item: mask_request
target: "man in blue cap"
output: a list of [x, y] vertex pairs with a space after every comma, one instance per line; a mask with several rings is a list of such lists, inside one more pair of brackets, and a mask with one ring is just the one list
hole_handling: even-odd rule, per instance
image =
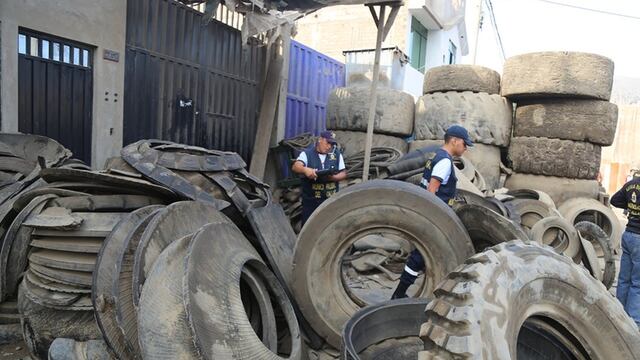
[[334, 194], [339, 190], [339, 182], [346, 179], [347, 175], [345, 163], [342, 155], [335, 145], [336, 145], [335, 135], [330, 131], [325, 131], [320, 134], [317, 142], [301, 152], [292, 167], [292, 171], [303, 176], [302, 181], [302, 224], [303, 226], [316, 208], [329, 197]]
[[[449, 206], [453, 205], [456, 189], [457, 180], [454, 169], [453, 156], [458, 157], [463, 155], [467, 148], [473, 146], [473, 143], [469, 137], [467, 130], [463, 127], [458, 125], [452, 125], [445, 131], [444, 144], [442, 148], [438, 149], [430, 159], [426, 161], [425, 168], [420, 186], [426, 189], [435, 195]], [[425, 270], [425, 266], [424, 259], [417, 249], [411, 252], [407, 261], [399, 283], [392, 296], [392, 299], [403, 298], [407, 297], [406, 291], [415, 281], [420, 272]]]

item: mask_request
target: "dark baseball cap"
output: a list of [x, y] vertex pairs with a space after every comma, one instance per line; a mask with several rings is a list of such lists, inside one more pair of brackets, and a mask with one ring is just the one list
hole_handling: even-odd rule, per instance
[[473, 146], [473, 143], [470, 138], [468, 132], [464, 127], [457, 125], [452, 125], [446, 130], [445, 135], [458, 138], [464, 140], [466, 146], [471, 147]]
[[320, 137], [324, 138], [325, 139], [330, 143], [332, 144], [336, 144], [337, 142], [335, 138], [335, 134], [331, 131], [324, 131], [320, 133]]

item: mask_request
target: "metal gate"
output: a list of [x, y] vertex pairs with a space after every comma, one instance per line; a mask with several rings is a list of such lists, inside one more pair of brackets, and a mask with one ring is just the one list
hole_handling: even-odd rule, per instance
[[158, 138], [211, 148], [238, 152], [246, 161], [250, 161], [257, 123], [257, 114], [259, 107], [259, 86], [265, 53], [264, 47], [253, 45], [242, 46], [240, 30], [215, 20], [204, 27], [201, 12], [173, 0], [127, 0], [127, 25], [124, 120], [124, 145], [145, 138]]
[[74, 156], [90, 164], [91, 158], [92, 108], [93, 77], [92, 72], [92, 50], [89, 46], [20, 28], [18, 40], [19, 64], [18, 68], [19, 76], [18, 86], [19, 96], [18, 124], [20, 132], [48, 136], [58, 141], [73, 152]]

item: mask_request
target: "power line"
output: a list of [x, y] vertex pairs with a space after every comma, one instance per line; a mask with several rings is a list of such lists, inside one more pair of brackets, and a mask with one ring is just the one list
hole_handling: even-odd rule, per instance
[[629, 19], [640, 20], [640, 16], [636, 16], [618, 13], [602, 10], [584, 7], [576, 5], [569, 4], [548, 0], [534, 0], [537, 1], [555, 5], [561, 6], [588, 11], [596, 13], [604, 14], [612, 16], [624, 17]]
[[506, 58], [506, 53], [505, 53], [503, 44], [497, 24], [495, 17], [493, 6], [491, 2], [491, 0], [485, 0], [485, 2], [489, 10], [490, 18], [492, 24], [497, 36], [496, 39], [502, 55], [504, 61]]

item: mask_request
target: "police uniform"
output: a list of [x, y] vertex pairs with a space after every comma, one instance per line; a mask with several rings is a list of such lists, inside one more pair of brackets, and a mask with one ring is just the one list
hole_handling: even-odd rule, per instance
[[636, 323], [640, 328], [640, 178], [636, 178], [626, 183], [618, 192], [611, 197], [610, 202], [613, 206], [627, 210], [628, 223], [622, 237], [622, 252], [616, 296], [621, 303], [628, 314]]
[[[320, 204], [339, 190], [339, 183], [337, 182], [326, 180], [326, 177], [322, 176], [314, 180], [304, 177], [302, 179], [302, 226]], [[335, 145], [330, 153], [326, 154], [320, 154], [316, 149], [316, 145], [314, 144], [308, 147], [298, 156], [297, 161], [300, 161], [307, 167], [319, 170], [335, 169], [336, 173], [341, 171], [346, 168], [343, 157], [339, 149]]]

